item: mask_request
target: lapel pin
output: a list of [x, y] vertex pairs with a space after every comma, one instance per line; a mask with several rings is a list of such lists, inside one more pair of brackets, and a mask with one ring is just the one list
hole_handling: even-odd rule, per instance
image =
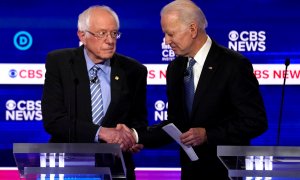
[[211, 66], [209, 66], [208, 69], [211, 70], [214, 68]]
[[119, 80], [119, 76], [115, 76], [115, 80]]

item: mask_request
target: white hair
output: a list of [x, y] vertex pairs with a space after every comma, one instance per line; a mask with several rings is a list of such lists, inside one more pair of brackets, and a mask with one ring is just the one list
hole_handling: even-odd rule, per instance
[[109, 7], [104, 5], [100, 6], [101, 5], [94, 5], [96, 6], [92, 6], [82, 12], [78, 17], [78, 29], [79, 31], [83, 31], [88, 30], [90, 25], [89, 23], [91, 15], [91, 12], [95, 9], [100, 9], [108, 11], [114, 17], [117, 24], [117, 28], [119, 29], [120, 25], [118, 16], [115, 11], [114, 11]]
[[160, 14], [162, 16], [167, 13], [176, 13], [178, 16], [180, 21], [188, 25], [193, 22], [195, 22], [197, 23], [199, 28], [204, 30], [207, 27], [208, 23], [204, 14], [202, 10], [194, 3], [190, 0], [176, 0], [172, 2], [163, 7]]

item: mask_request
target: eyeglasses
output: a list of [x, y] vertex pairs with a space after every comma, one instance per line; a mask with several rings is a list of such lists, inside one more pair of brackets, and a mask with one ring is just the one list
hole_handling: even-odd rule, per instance
[[107, 35], [110, 35], [112, 39], [119, 39], [121, 37], [121, 33], [117, 31], [107, 32], [109, 31], [100, 31], [96, 33], [91, 32], [87, 30], [85, 31], [87, 32], [93, 36], [98, 40], [103, 39], [107, 37]]

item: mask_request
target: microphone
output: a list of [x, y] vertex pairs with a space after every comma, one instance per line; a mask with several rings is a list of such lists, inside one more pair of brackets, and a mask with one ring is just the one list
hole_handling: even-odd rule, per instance
[[97, 76], [93, 77], [90, 81], [91, 83], [95, 83], [97, 81], [98, 77], [99, 76]]
[[286, 71], [287, 69], [287, 68], [290, 64], [290, 59], [288, 58], [287, 57], [285, 61]]
[[277, 147], [280, 143], [280, 134], [281, 130], [282, 116], [283, 107], [284, 97], [285, 92], [284, 94], [285, 87], [286, 81], [286, 79], [287, 69], [290, 64], [290, 58], [286, 58], [285, 60], [285, 64], [284, 79], [282, 89], [281, 99], [280, 110], [279, 118], [278, 123], [278, 127], [277, 142]]

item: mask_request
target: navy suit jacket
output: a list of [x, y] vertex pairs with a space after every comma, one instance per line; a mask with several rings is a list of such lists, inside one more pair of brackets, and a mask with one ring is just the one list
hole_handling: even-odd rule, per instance
[[206, 129], [207, 137], [207, 142], [194, 148], [199, 158], [198, 162], [191, 162], [186, 154], [182, 150], [181, 155], [181, 162], [182, 168], [192, 163], [192, 166], [204, 166], [207, 171], [212, 171], [223, 164], [218, 162], [216, 154], [217, 145], [249, 145], [251, 139], [260, 135], [267, 129], [267, 120], [263, 101], [259, 89], [259, 84], [253, 73], [253, 69], [251, 63], [243, 56], [226, 48], [220, 46], [213, 42], [205, 61], [195, 93], [192, 109], [191, 117], [188, 117], [185, 100], [184, 89], [184, 75], [186, 70], [188, 58], [179, 56], [169, 64], [167, 71], [167, 85], [168, 107], [168, 120], [160, 124], [153, 126], [148, 129], [148, 134], [142, 134], [141, 141], [148, 147], [159, 146], [171, 141], [170, 137], [160, 129], [167, 123], [173, 122], [183, 133], [191, 128], [196, 127], [202, 127]]

